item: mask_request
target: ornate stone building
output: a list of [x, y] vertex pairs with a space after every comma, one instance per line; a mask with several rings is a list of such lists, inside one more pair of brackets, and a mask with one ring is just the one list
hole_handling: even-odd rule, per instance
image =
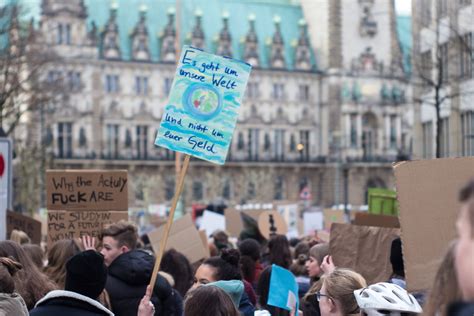
[[176, 49], [175, 40], [179, 31], [181, 42], [212, 52], [245, 60], [254, 66], [241, 110], [226, 164], [220, 167], [193, 158], [187, 175], [184, 196], [187, 202], [211, 202], [219, 197], [229, 203], [253, 200], [266, 201], [286, 199], [295, 200], [306, 185], [311, 189], [313, 204], [327, 206], [342, 202], [342, 184], [347, 183], [349, 203], [356, 205], [364, 204], [366, 188], [372, 186], [393, 187], [391, 163], [400, 153], [409, 151], [411, 141], [407, 88], [400, 79], [406, 76], [398, 63], [402, 59], [396, 27], [396, 19], [393, 3], [384, 0], [360, 1], [347, 0], [303, 1], [278, 0], [271, 2], [260, 0], [226, 2], [197, 0], [181, 1], [182, 7], [174, 8], [165, 1], [143, 0], [138, 8], [123, 0], [117, 2], [77, 0], [42, 0], [39, 28], [43, 39], [63, 58], [45, 74], [50, 80], [61, 78], [69, 87], [69, 99], [48, 116], [43, 131], [35, 130], [36, 134], [46, 133], [56, 168], [113, 168], [128, 169], [130, 173], [130, 206], [142, 207], [171, 200], [174, 189], [174, 153], [153, 145], [175, 70]]

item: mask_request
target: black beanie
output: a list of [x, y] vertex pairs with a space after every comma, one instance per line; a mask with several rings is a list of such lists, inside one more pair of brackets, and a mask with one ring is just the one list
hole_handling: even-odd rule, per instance
[[392, 265], [393, 272], [400, 276], [405, 277], [404, 268], [404, 263], [402, 251], [402, 247], [401, 240], [400, 238], [397, 238], [392, 241], [391, 247], [390, 260], [390, 261]]
[[93, 299], [97, 299], [104, 289], [107, 277], [107, 270], [104, 264], [104, 259], [102, 255], [93, 250], [87, 250], [76, 255], [69, 259], [66, 264], [66, 273], [65, 290], [75, 292], [84, 295]]

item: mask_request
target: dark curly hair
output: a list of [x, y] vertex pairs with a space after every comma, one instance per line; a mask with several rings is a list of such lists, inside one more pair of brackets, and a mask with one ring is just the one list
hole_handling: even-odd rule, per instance
[[215, 280], [241, 280], [242, 277], [239, 265], [240, 259], [240, 254], [238, 250], [234, 249], [223, 249], [221, 255], [213, 257], [207, 259], [202, 263], [213, 267], [216, 271]]

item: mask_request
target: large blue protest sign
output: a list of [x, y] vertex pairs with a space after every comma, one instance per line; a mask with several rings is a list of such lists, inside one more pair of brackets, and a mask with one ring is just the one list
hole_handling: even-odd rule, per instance
[[294, 276], [290, 271], [283, 268], [277, 265], [273, 264], [272, 267], [270, 282], [270, 290], [267, 303], [268, 305], [278, 307], [290, 311], [294, 311], [298, 310], [299, 305], [298, 290], [298, 285]]
[[238, 113], [251, 69], [250, 65], [241, 61], [207, 53], [189, 46], [185, 46], [182, 51], [166, 108], [158, 132], [155, 144], [172, 150], [182, 152], [218, 164], [224, 164], [237, 119]]

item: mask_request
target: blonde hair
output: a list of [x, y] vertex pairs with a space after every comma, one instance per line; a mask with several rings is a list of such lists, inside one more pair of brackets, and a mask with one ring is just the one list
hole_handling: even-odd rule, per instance
[[355, 314], [359, 313], [359, 308], [355, 297], [353, 291], [367, 286], [365, 279], [360, 274], [349, 269], [337, 268], [334, 271], [327, 275], [323, 276], [323, 284], [326, 288], [326, 293], [324, 293], [334, 300], [336, 305], [338, 305], [343, 315]]
[[31, 243], [31, 239], [29, 237], [24, 231], [20, 230], [13, 229], [10, 236], [10, 240], [16, 242], [21, 245]]
[[460, 288], [457, 281], [455, 266], [455, 252], [457, 241], [456, 239], [455, 241], [451, 242], [445, 255], [438, 269], [426, 303], [424, 307], [424, 315], [440, 315], [442, 316], [447, 315], [447, 306], [451, 303], [462, 300]]

